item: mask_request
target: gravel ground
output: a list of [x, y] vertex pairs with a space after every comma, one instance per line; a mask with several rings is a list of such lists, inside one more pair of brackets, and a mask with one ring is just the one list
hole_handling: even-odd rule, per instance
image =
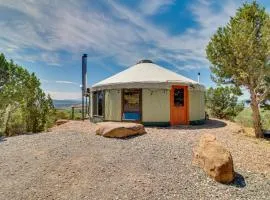
[[[95, 125], [88, 122], [72, 121], [66, 124], [53, 128], [51, 132], [29, 135], [24, 135], [3, 139], [0, 143], [0, 199], [103, 199], [224, 199], [270, 199], [270, 143], [245, 136], [238, 132], [239, 127], [233, 123], [222, 121], [210, 120], [206, 125], [191, 127], [186, 126], [174, 128], [147, 128], [147, 134], [127, 139], [108, 139], [94, 134]], [[232, 152], [237, 177], [234, 183], [230, 185], [219, 184], [207, 177], [202, 170], [191, 165], [192, 149], [197, 143], [201, 133], [214, 133], [218, 139]]]

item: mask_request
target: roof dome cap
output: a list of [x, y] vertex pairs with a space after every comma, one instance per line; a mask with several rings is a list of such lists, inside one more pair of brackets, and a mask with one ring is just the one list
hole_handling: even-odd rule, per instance
[[153, 61], [148, 59], [143, 59], [139, 61], [135, 64], [148, 63], [153, 63]]

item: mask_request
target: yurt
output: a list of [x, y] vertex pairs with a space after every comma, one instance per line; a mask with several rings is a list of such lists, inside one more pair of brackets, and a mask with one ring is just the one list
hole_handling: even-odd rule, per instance
[[119, 73], [93, 85], [90, 89], [90, 118], [92, 122], [109, 121], [134, 122], [141, 123], [147, 126], [165, 126], [202, 124], [205, 120], [204, 87], [197, 82], [171, 71], [156, 64], [149, 60], [143, 60]]

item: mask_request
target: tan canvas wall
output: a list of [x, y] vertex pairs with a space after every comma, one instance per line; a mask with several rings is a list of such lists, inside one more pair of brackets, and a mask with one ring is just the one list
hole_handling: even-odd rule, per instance
[[143, 89], [142, 92], [142, 111], [143, 115], [142, 118], [143, 122], [169, 122], [170, 120], [170, 102], [169, 104], [170, 98], [170, 94], [169, 90], [159, 89]]
[[105, 93], [105, 120], [121, 121], [121, 90], [106, 90]]
[[89, 112], [91, 119], [93, 116], [93, 98], [92, 100], [93, 96], [93, 94], [91, 91], [90, 96], [90, 107]]
[[203, 91], [195, 90], [190, 90], [189, 93], [189, 121], [192, 121], [204, 119], [205, 115], [204, 95], [204, 93]]

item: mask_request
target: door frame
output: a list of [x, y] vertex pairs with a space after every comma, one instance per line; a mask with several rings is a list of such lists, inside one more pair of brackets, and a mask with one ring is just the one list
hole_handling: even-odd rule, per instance
[[[142, 119], [143, 115], [142, 110], [142, 88], [122, 88], [121, 91], [121, 122], [127, 122], [142, 123]], [[140, 104], [139, 106], [140, 120], [123, 120], [124, 106], [124, 90], [139, 90], [139, 104]]]
[[177, 124], [178, 125], [188, 125], [189, 123], [189, 95], [188, 86], [178, 85], [172, 85], [170, 91], [170, 122], [171, 126], [176, 125], [176, 124], [173, 124], [173, 115], [172, 110], [174, 107], [173, 108], [174, 102], [174, 89], [176, 88], [180, 89], [183, 88], [184, 90], [184, 104], [185, 116], [184, 121], [186, 121], [182, 124]]

